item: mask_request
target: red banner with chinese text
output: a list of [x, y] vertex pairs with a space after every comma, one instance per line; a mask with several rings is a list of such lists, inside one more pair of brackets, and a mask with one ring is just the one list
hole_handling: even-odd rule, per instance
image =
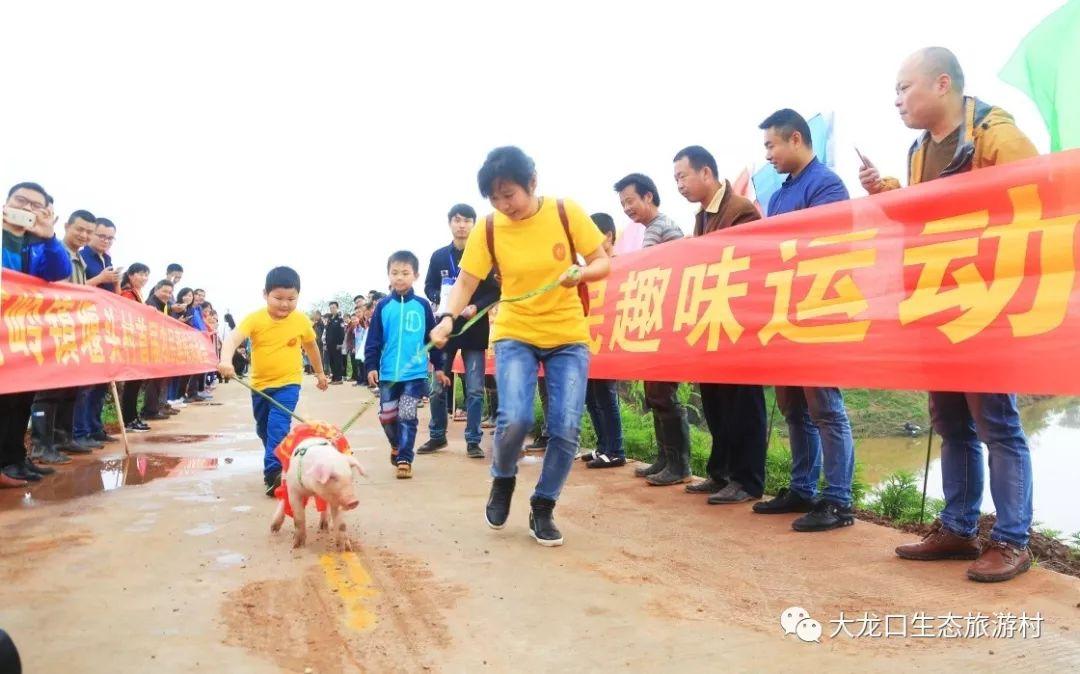
[[615, 258], [610, 276], [591, 288], [592, 377], [600, 378], [994, 392], [1080, 394], [1080, 361], [1075, 350], [1080, 330], [1080, 293], [1077, 289], [1077, 227], [1080, 222], [1080, 151], [1070, 151], [960, 175], [874, 196], [783, 215], [697, 238], [689, 238]]
[[125, 380], [159, 378], [206, 372], [216, 368], [215, 349], [207, 336], [146, 306], [95, 288], [65, 283], [47, 283], [31, 276], [4, 270], [0, 279], [0, 394]]

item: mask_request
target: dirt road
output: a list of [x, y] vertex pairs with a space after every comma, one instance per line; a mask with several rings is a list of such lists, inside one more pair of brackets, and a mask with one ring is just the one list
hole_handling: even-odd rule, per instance
[[[272, 536], [267, 526], [275, 504], [261, 493], [259, 450], [244, 389], [233, 383], [218, 387], [216, 405], [191, 408], [132, 441], [137, 457], [121, 462], [116, 444], [70, 466], [28, 494], [0, 492], [0, 622], [21, 650], [26, 672], [466, 672], [639, 671], [643, 672], [904, 671], [1021, 667], [1027, 672], [1080, 670], [1080, 581], [1036, 568], [1012, 583], [988, 586], [964, 580], [965, 562], [925, 564], [900, 561], [891, 552], [907, 535], [861, 522], [841, 532], [794, 534], [787, 518], [754, 516], [748, 506], [712, 507], [677, 488], [647, 488], [628, 468], [594, 472], [577, 463], [556, 512], [567, 545], [550, 550], [536, 545], [527, 533], [527, 498], [538, 471], [536, 459], [524, 460], [510, 522], [504, 531], [490, 531], [481, 518], [488, 488], [487, 462], [466, 459], [461, 441], [435, 456], [419, 457], [412, 481], [395, 481], [375, 414], [368, 414], [348, 437], [370, 476], [359, 489], [361, 506], [348, 515], [355, 554], [336, 552], [327, 535], [311, 535], [306, 549], [291, 550], [288, 529]], [[322, 393], [305, 386], [300, 413], [340, 425], [369, 394], [347, 385]], [[789, 605], [802, 607], [823, 626], [820, 643], [806, 643], [782, 630], [778, 617]], [[890, 637], [873, 616], [889, 618]], [[833, 636], [843, 611], [846, 631]]]

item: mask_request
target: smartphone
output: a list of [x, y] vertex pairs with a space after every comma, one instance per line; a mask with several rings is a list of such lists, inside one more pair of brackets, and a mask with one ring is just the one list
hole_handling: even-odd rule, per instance
[[29, 229], [33, 227], [36, 221], [36, 216], [33, 212], [9, 207], [3, 207], [3, 219], [16, 226], [25, 229]]
[[868, 161], [862, 154], [856, 146], [855, 150], [861, 162], [863, 168], [870, 168], [870, 165]]

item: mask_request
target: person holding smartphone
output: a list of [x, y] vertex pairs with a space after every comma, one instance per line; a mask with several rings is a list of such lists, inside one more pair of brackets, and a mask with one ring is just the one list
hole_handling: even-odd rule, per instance
[[[66, 280], [72, 272], [71, 261], [63, 245], [55, 236], [56, 217], [52, 208], [53, 200], [39, 184], [26, 182], [17, 184], [9, 190], [2, 217], [2, 268], [30, 274], [49, 282]], [[35, 392], [30, 391], [0, 395], [0, 488], [19, 488], [40, 480], [48, 471], [33, 463], [28, 456], [24, 437], [30, 418]]]
[[79, 251], [86, 264], [87, 285], [99, 287], [110, 292], [119, 293], [119, 281], [123, 269], [114, 267], [112, 259], [109, 253], [116, 236], [116, 227], [111, 220], [100, 217], [96, 219], [94, 234], [91, 237], [90, 242]]

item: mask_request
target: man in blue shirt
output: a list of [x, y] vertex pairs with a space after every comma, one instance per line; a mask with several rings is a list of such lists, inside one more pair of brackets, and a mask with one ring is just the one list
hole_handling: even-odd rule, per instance
[[97, 218], [95, 230], [88, 245], [80, 249], [80, 254], [86, 264], [87, 285], [99, 287], [110, 292], [119, 293], [119, 286], [120, 270], [114, 268], [109, 253], [116, 236], [116, 228], [112, 221], [106, 218]]
[[[10, 189], [4, 208], [2, 227], [2, 268], [32, 275], [50, 282], [68, 279], [72, 272], [71, 260], [63, 245], [55, 236], [56, 217], [52, 207], [53, 200], [40, 185], [33, 183], [20, 183]], [[30, 391], [0, 395], [0, 488], [18, 488], [41, 480], [43, 475], [53, 474], [54, 469], [37, 465], [28, 457], [24, 438], [36, 392]], [[34, 216], [32, 224], [27, 228], [21, 218], [28, 213]]]
[[[854, 447], [850, 425], [840, 389], [827, 387], [775, 386], [777, 403], [788, 424], [792, 458], [792, 479], [789, 489], [782, 489], [774, 499], [753, 505], [754, 512], [764, 514], [789, 513], [806, 513], [791, 524], [796, 531], [823, 531], [852, 525], [854, 521], [851, 486], [854, 472]], [[839, 177], [815, 157], [809, 127], [804, 118], [793, 110], [783, 109], [768, 117], [759, 127], [765, 131], [766, 158], [780, 174], [789, 174], [782, 186], [769, 200], [767, 212], [768, 217], [849, 199], [848, 192]], [[818, 499], [817, 486], [823, 466], [827, 485], [822, 498]]]

